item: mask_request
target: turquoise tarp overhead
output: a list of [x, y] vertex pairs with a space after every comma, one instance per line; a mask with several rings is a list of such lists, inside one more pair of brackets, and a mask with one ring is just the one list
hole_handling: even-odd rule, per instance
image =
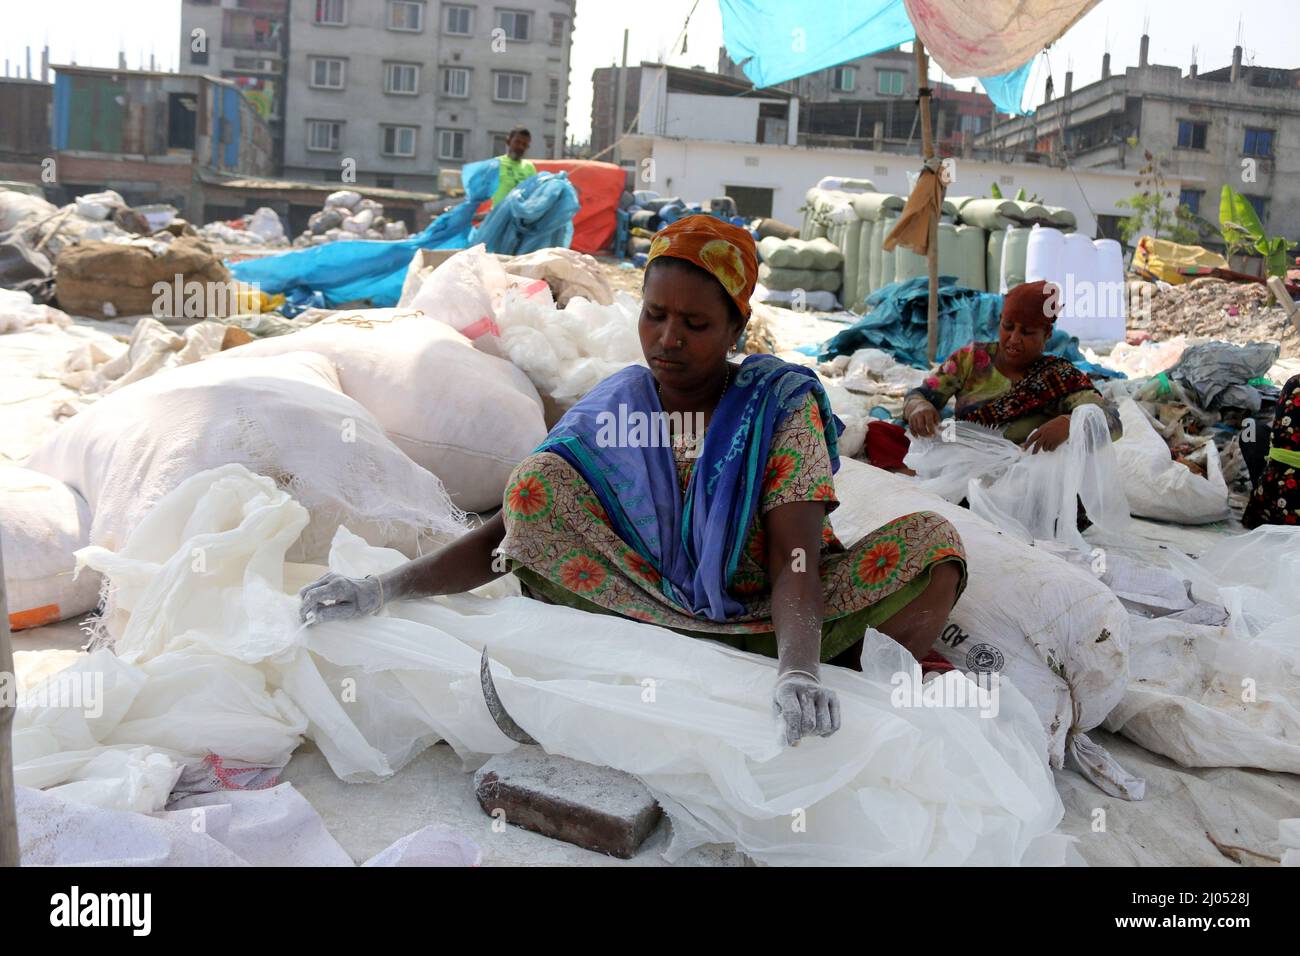
[[[813, 5], [804, 0], [719, 0], [722, 16], [724, 40], [729, 58], [738, 63], [757, 88], [770, 86], [914, 40], [916, 34], [903, 0], [819, 0]], [[999, 111], [1018, 115], [1031, 112], [1020, 107], [1032, 63], [1032, 59], [1013, 71], [997, 76], [978, 78]]]

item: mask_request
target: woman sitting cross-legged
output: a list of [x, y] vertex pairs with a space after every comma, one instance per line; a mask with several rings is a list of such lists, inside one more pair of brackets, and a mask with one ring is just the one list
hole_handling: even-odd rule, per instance
[[[746, 230], [697, 214], [666, 227], [653, 240], [646, 269], [639, 332], [647, 367], [631, 365], [601, 382], [564, 416], [535, 452], [518, 465], [508, 483], [501, 512], [437, 554], [425, 555], [377, 578], [351, 579], [330, 573], [302, 590], [302, 617], [327, 620], [372, 613], [383, 601], [468, 591], [510, 570], [530, 597], [599, 614], [617, 614], [778, 659], [774, 699], [790, 744], [807, 735], [828, 735], [840, 726], [836, 694], [819, 683], [821, 663], [857, 667], [865, 631], [874, 627], [906, 647], [919, 660], [926, 659], [965, 583], [966, 562], [961, 540], [949, 521], [930, 511], [899, 516], [847, 550], [837, 539], [826, 516], [838, 504], [834, 485], [839, 427], [815, 373], [769, 356], [750, 356], [737, 365], [726, 358], [746, 325], [758, 270], [754, 242]], [[593, 616], [592, 640], [599, 640], [599, 620]]]

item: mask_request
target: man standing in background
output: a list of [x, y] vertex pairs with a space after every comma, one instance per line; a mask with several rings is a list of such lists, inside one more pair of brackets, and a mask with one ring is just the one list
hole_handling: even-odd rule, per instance
[[507, 152], [499, 158], [499, 176], [498, 187], [492, 198], [494, 208], [517, 185], [538, 172], [533, 164], [523, 158], [531, 144], [531, 135], [529, 130], [521, 126], [515, 126], [509, 133], [507, 140]]

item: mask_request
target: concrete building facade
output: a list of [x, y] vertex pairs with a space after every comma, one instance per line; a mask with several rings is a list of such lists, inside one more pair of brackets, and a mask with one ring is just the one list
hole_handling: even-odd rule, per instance
[[438, 171], [503, 153], [506, 133], [515, 125], [526, 125], [533, 134], [532, 157], [551, 158], [563, 152], [574, 0], [512, 0], [508, 3], [469, 2], [447, 3], [436, 0], [300, 0], [291, 4], [284, 165], [286, 177], [340, 180], [349, 166], [359, 184], [404, 189], [434, 190], [438, 184]]
[[1068, 73], [1063, 94], [1041, 105], [1034, 114], [1005, 121], [975, 139], [977, 145], [1007, 159], [1022, 158], [1079, 169], [1139, 170], [1148, 151], [1161, 161], [1166, 178], [1179, 184], [1173, 194], [1204, 222], [1202, 238], [1213, 245], [1222, 187], [1227, 184], [1250, 199], [1269, 233], [1300, 241], [1300, 70], [1243, 66], [1241, 47], [1235, 48], [1231, 66], [1202, 74], [1194, 63], [1186, 73], [1179, 67], [1148, 63], [1144, 36], [1138, 66], [1111, 75], [1108, 53], [1103, 59], [1103, 79], [1075, 91]]
[[[278, 172], [290, 178], [426, 191], [437, 189], [439, 171], [503, 153], [505, 136], [512, 127], [523, 124], [533, 133], [533, 158], [563, 156], [571, 43], [577, 0], [182, 0], [181, 70], [222, 75], [269, 104], [269, 121], [276, 133]], [[206, 37], [207, 51], [194, 50], [196, 29]]]

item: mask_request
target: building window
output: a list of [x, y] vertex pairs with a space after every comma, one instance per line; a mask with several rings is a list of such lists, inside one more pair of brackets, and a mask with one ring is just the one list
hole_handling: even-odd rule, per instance
[[382, 125], [382, 152], [384, 156], [410, 158], [416, 156], [417, 127], [409, 126]]
[[1181, 189], [1179, 199], [1179, 204], [1186, 207], [1193, 215], [1200, 215], [1200, 202], [1204, 194], [1204, 190], [1188, 189]]
[[308, 151], [331, 152], [340, 151], [342, 123], [337, 121], [313, 120], [307, 120], [307, 147]]
[[984, 126], [984, 117], [970, 114], [963, 114], [960, 118], [960, 131], [967, 133], [978, 133], [982, 131]]
[[443, 20], [443, 29], [445, 34], [456, 36], [471, 36], [471, 31], [473, 10], [471, 7], [455, 5], [443, 6], [444, 15]]
[[553, 45], [562, 45], [566, 33], [568, 21], [566, 17], [560, 16], [552, 16], [552, 32], [550, 42]]
[[309, 61], [310, 65], [310, 86], [314, 88], [329, 89], [344, 89], [345, 77], [345, 60], [333, 58], [310, 57]]
[[346, 25], [346, 0], [315, 0], [315, 23], [322, 25]]
[[492, 156], [498, 156], [504, 154], [508, 151], [508, 134], [499, 132], [494, 132], [490, 134], [492, 137]]
[[494, 75], [494, 99], [498, 101], [522, 103], [527, 100], [527, 75], [522, 73], [496, 71]]
[[438, 158], [444, 160], [463, 160], [465, 157], [467, 132], [462, 130], [439, 130], [439, 143]]
[[833, 92], [851, 93], [854, 89], [856, 76], [856, 67], [835, 67], [832, 73], [832, 88]]
[[1178, 127], [1177, 145], [1181, 148], [1205, 149], [1206, 137], [1208, 124], [1203, 122], [1196, 122], [1184, 120], [1179, 120]]
[[389, 0], [388, 9], [388, 28], [392, 30], [410, 32], [421, 32], [423, 28], [424, 3], [420, 0]]
[[209, 55], [207, 51], [195, 51], [191, 50], [190, 55], [191, 64], [198, 65], [207, 65], [209, 61]]
[[1252, 206], [1261, 224], [1264, 224], [1266, 220], [1268, 204], [1268, 197], [1259, 195], [1243, 194], [1243, 196]]
[[417, 95], [419, 86], [419, 65], [406, 63], [386, 63], [385, 68], [385, 92], [390, 94], [409, 95]]
[[457, 98], [465, 98], [469, 97], [470, 70], [466, 68], [445, 68], [443, 74], [443, 94], [448, 97]]
[[882, 95], [902, 95], [904, 88], [904, 79], [905, 75], [902, 71], [886, 70], [878, 70], [877, 74], [878, 80], [878, 93]]
[[560, 97], [560, 80], [556, 77], [549, 77], [548, 104], [553, 105], [557, 105]]
[[555, 147], [555, 141], [554, 137], [549, 135], [544, 137], [547, 156], [549, 158], [555, 158], [554, 145]]
[[504, 10], [497, 12], [497, 24], [504, 32], [507, 39], [519, 41], [525, 41], [530, 40], [531, 14], [527, 12]]
[[1245, 128], [1243, 151], [1244, 155], [1265, 158], [1273, 157], [1273, 142], [1274, 130], [1251, 128]]

